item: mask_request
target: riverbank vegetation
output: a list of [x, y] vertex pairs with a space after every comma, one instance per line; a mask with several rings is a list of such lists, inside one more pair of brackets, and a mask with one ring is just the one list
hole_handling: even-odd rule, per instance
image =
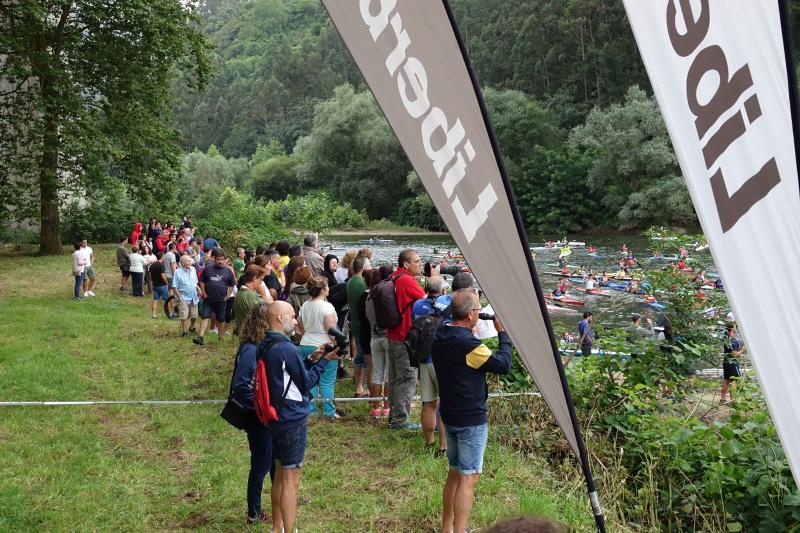
[[[718, 369], [722, 361], [722, 333], [729, 308], [724, 292], [713, 290], [700, 291], [684, 272], [652, 266], [647, 269], [648, 292], [666, 306], [661, 323], [672, 326], [672, 340], [659, 340], [647, 331], [598, 326], [598, 344], [604, 351], [626, 354], [573, 358], [566, 367], [571, 392], [591, 455], [604, 505], [617, 517], [646, 531], [800, 531], [800, 495], [752, 368], [747, 369], [742, 380], [734, 386], [735, 402], [721, 405], [716, 373], [696, 375], [698, 369]], [[545, 404], [537, 400], [517, 402], [513, 411], [497, 410], [500, 440], [530, 454], [549, 457], [552, 466], [566, 475], [576, 475], [567, 443], [553, 427]], [[660, 239], [651, 242], [651, 249], [671, 256], [682, 246], [692, 249], [703, 237], [652, 229], [649, 234]], [[506, 390], [530, 390], [532, 380], [517, 358], [513, 373], [497, 381]], [[697, 270], [706, 267], [711, 257], [698, 254], [692, 263]], [[530, 422], [527, 426], [519, 426], [523, 416]]]

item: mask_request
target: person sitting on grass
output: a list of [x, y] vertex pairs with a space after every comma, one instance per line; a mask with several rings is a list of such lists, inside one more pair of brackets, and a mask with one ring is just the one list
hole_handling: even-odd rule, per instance
[[181, 322], [182, 337], [186, 337], [189, 332], [194, 332], [196, 320], [198, 317], [198, 305], [200, 298], [200, 290], [196, 271], [193, 267], [191, 258], [187, 255], [182, 255], [180, 259], [180, 267], [174, 273], [173, 279], [172, 292], [178, 302], [178, 316]]
[[277, 411], [278, 420], [270, 424], [273, 459], [275, 471], [271, 495], [273, 526], [273, 533], [295, 531], [297, 497], [307, 440], [307, 420], [309, 408], [309, 395], [311, 388], [317, 384], [327, 365], [330, 361], [339, 359], [338, 348], [325, 353], [325, 346], [321, 346], [308, 357], [303, 359], [298, 348], [291, 341], [297, 325], [296, 315], [291, 305], [286, 302], [277, 301], [269, 306], [268, 314], [269, 330], [259, 346], [259, 357], [263, 357], [266, 364], [270, 401]]

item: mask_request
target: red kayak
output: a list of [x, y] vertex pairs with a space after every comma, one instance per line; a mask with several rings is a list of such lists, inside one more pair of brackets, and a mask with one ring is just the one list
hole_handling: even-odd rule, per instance
[[545, 295], [545, 299], [557, 302], [568, 305], [580, 306], [584, 306], [585, 302], [575, 299], [570, 298], [566, 296], [557, 297], [550, 295]]
[[577, 287], [573, 287], [572, 289], [594, 295], [611, 297], [611, 293], [600, 289], [594, 289], [588, 290], [584, 288]]

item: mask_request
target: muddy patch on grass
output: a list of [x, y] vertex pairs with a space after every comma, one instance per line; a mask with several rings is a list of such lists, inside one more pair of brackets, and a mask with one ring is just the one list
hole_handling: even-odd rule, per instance
[[178, 523], [177, 526], [178, 529], [197, 529], [207, 525], [212, 521], [211, 517], [207, 514], [203, 512], [198, 512], [192, 514], [184, 520]]

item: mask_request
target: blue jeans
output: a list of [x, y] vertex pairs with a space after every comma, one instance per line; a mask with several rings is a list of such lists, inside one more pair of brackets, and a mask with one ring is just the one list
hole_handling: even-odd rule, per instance
[[272, 440], [269, 427], [263, 425], [255, 419], [246, 429], [251, 456], [250, 461], [250, 468], [247, 486], [247, 498], [248, 516], [257, 517], [261, 511], [261, 496], [264, 478], [271, 469], [272, 463]]
[[80, 298], [81, 294], [81, 288], [84, 278], [84, 274], [82, 271], [79, 275], [74, 275], [75, 279], [74, 296], [76, 298]]
[[445, 424], [445, 430], [448, 449], [447, 455], [450, 469], [458, 471], [461, 475], [472, 475], [482, 473], [483, 457], [488, 437], [488, 422], [478, 426], [456, 427]]
[[[329, 361], [323, 373], [320, 377], [319, 384], [311, 389], [312, 394], [314, 398], [335, 398], [335, 387], [339, 360]], [[322, 402], [322, 412], [323, 416], [333, 416], [336, 414], [335, 409], [335, 404], [331, 401]], [[317, 348], [313, 346], [308, 346], [300, 345], [301, 357], [306, 358]], [[316, 414], [317, 410], [316, 402], [312, 399], [309, 405], [309, 414]]]

